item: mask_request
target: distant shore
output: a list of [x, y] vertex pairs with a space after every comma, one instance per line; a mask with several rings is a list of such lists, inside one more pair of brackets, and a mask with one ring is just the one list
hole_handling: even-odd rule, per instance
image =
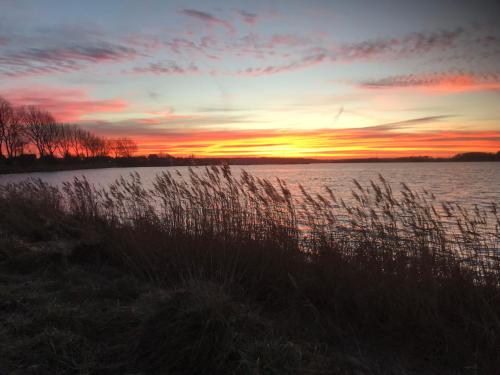
[[20, 157], [13, 160], [0, 160], [0, 174], [28, 173], [39, 172], [51, 172], [86, 169], [121, 168], [152, 167], [191, 166], [219, 165], [223, 164], [234, 165], [261, 165], [284, 164], [311, 164], [334, 163], [405, 163], [412, 162], [416, 163], [429, 162], [485, 162], [500, 161], [500, 152], [494, 153], [471, 152], [456, 155], [449, 158], [438, 158], [423, 156], [388, 158], [366, 158], [332, 159], [296, 158], [262, 157], [250, 158], [205, 158], [183, 157], [160, 157], [154, 155], [123, 158], [99, 157], [93, 158], [50, 158], [38, 159], [32, 155], [28, 157]]

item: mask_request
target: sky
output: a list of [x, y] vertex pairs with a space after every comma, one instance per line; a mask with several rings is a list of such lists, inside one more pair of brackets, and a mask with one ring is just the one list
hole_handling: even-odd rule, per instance
[[198, 157], [259, 156], [334, 158], [385, 157], [416, 155], [445, 156], [471, 151], [497, 152], [500, 147], [500, 0], [372, 1], [296, 0], [270, 1], [65, 0], [0, 0], [0, 95], [17, 105], [35, 104], [50, 110], [58, 121], [77, 124], [105, 137], [129, 136], [139, 143], [141, 154], [165, 152], [178, 156], [194, 155]]

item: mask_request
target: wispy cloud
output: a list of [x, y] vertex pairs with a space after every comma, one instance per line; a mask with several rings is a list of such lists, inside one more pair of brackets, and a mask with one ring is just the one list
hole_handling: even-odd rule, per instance
[[194, 9], [184, 9], [179, 12], [187, 16], [201, 21], [209, 25], [214, 26], [220, 26], [225, 27], [228, 31], [232, 32], [236, 31], [234, 27], [231, 23], [216, 16], [210, 13]]
[[167, 108], [167, 110], [161, 111], [155, 111], [147, 113], [147, 117], [144, 117], [137, 119], [138, 124], [156, 125], [169, 123], [173, 121], [180, 120], [192, 119], [201, 118], [201, 116], [192, 114], [176, 114], [172, 108]]
[[193, 58], [193, 56], [214, 59], [221, 59], [230, 56], [236, 59], [245, 59], [249, 57], [261, 60], [269, 59], [298, 57], [298, 53], [302, 53], [307, 49], [316, 47], [311, 38], [304, 36], [299, 36], [291, 34], [281, 34], [263, 35], [253, 32], [240, 36], [236, 36], [229, 38], [223, 38], [212, 35], [194, 35], [171, 38], [164, 43], [173, 53]]
[[374, 80], [367, 80], [360, 83], [361, 88], [376, 89], [407, 89], [405, 88], [449, 93], [469, 91], [489, 90], [494, 89], [500, 89], [500, 73], [480, 73], [458, 72], [456, 73], [443, 73], [423, 74], [421, 75], [415, 74], [391, 76]]
[[193, 51], [202, 51], [204, 47], [207, 47], [203, 42], [199, 44], [192, 40], [185, 38], [180, 38], [176, 37], [166, 42], [166, 46], [170, 47], [171, 51], [178, 54], [181, 53]]
[[297, 60], [279, 65], [270, 65], [263, 67], [249, 67], [243, 70], [238, 71], [235, 75], [244, 76], [261, 76], [287, 72], [298, 70], [310, 67], [321, 63], [327, 59], [327, 55], [322, 51], [315, 51], [315, 52], [305, 56], [298, 60]]
[[428, 53], [434, 51], [441, 51], [454, 47], [459, 39], [467, 32], [464, 28], [457, 28], [453, 30], [443, 30], [428, 32], [414, 32], [398, 38], [382, 38], [341, 45], [340, 47], [334, 49], [334, 55], [337, 59], [347, 61], [378, 59], [379, 58], [401, 58]]
[[[363, 128], [337, 129], [326, 128], [309, 130], [273, 129], [218, 129], [198, 127], [186, 129], [186, 123], [196, 124], [200, 119], [171, 122], [168, 127], [142, 125], [135, 120], [116, 123], [100, 122], [94, 129], [109, 136], [119, 133], [124, 127], [140, 141], [142, 153], [157, 152], [161, 150], [178, 155], [185, 155], [193, 153], [199, 156], [282, 156], [344, 157], [424, 155], [438, 156], [481, 149], [486, 151], [497, 152], [500, 136], [496, 131], [469, 131], [421, 130], [415, 131], [414, 127], [423, 124], [438, 123], [444, 116], [411, 119], [395, 123], [383, 124]], [[221, 119], [207, 118], [212, 123], [219, 123]]]
[[251, 25], [255, 25], [257, 21], [257, 14], [248, 12], [243, 10], [238, 10], [237, 13], [242, 19], [244, 23]]
[[92, 99], [86, 91], [78, 89], [73, 89], [59, 88], [47, 86], [34, 86], [27, 88], [18, 88], [1, 93], [16, 105], [36, 105], [48, 110], [53, 113], [58, 121], [77, 121], [81, 120], [87, 116], [99, 113], [121, 112], [128, 107], [128, 103], [120, 99]]
[[199, 134], [203, 133], [218, 134], [222, 137], [225, 133], [229, 137], [232, 132], [228, 129], [236, 125], [255, 125], [260, 122], [245, 115], [239, 115], [217, 114], [205, 115], [194, 113], [176, 113], [167, 111], [161, 112], [154, 112], [139, 114], [133, 117], [127, 119], [114, 121], [99, 121], [82, 119], [79, 123], [89, 126], [93, 126], [97, 132], [106, 135], [111, 136], [127, 134], [134, 137], [144, 138], [150, 137], [157, 138], [155, 137], [174, 139], [178, 137], [189, 137], [189, 134]]
[[179, 66], [176, 62], [172, 61], [167, 61], [165, 62], [161, 62], [149, 63], [148, 65], [136, 67], [132, 70], [133, 73], [142, 74], [168, 75], [179, 75], [194, 74], [199, 72], [199, 68], [195, 64], [191, 64], [187, 66]]
[[284, 50], [289, 49], [288, 53], [295, 49], [309, 48], [314, 47], [319, 48], [318, 46], [314, 45], [313, 40], [309, 37], [290, 34], [274, 34], [267, 36], [260, 35], [255, 33], [250, 33], [234, 41], [230, 46], [232, 48], [238, 51], [253, 51], [255, 55], [269, 54], [271, 52], [272, 55], [278, 54], [280, 49]]
[[[250, 61], [249, 66], [223, 72], [220, 67], [215, 66], [209, 71], [221, 74], [248, 76], [257, 76], [277, 74], [311, 67], [324, 62], [334, 63], [339, 62], [350, 63], [372, 61], [379, 62], [432, 55], [432, 58], [452, 58], [466, 61], [489, 58], [496, 54], [500, 57], [500, 39], [488, 30], [470, 28], [417, 32], [398, 37], [381, 38], [337, 45], [328, 40], [307, 35], [284, 33], [265, 35], [254, 32], [242, 35], [234, 34], [223, 36], [211, 33], [205, 34], [175, 33], [168, 38], [152, 35], [147, 36], [136, 34], [116, 38], [100, 33], [68, 29], [75, 39], [70, 43], [66, 40], [57, 38], [54, 32], [46, 32], [51, 37], [40, 40], [32, 37], [26, 37], [14, 43], [9, 42], [0, 54], [0, 75], [15, 76], [69, 72], [77, 71], [92, 65], [103, 63], [126, 63], [135, 59], [155, 57], [165, 46], [178, 57], [177, 61], [143, 63], [132, 69], [136, 73], [147, 73], [167, 75], [201, 73], [198, 64], [200, 59], [220, 60], [230, 58], [240, 66]], [[234, 26], [229, 22], [213, 14], [193, 9], [183, 9], [181, 13], [202, 22], [235, 31]], [[383, 81], [377, 82], [366, 81], [361, 85], [374, 87], [390, 86]], [[254, 13], [237, 11], [239, 16], [253, 20]], [[127, 68], [118, 71], [131, 71]], [[263, 63], [256, 65], [255, 60]]]
[[265, 37], [261, 35], [253, 33], [245, 35], [232, 45], [231, 49], [240, 55], [250, 55], [265, 60], [269, 59], [276, 61], [279, 57], [288, 61], [280, 64], [276, 62], [263, 67], [250, 67], [238, 70], [238, 75], [254, 76], [276, 74], [299, 69], [316, 65], [318, 62], [345, 63], [370, 62], [370, 61], [383, 62], [398, 59], [426, 58], [431, 59], [458, 59], [464, 62], [481, 59], [489, 59], [493, 56], [500, 56], [500, 40], [486, 29], [469, 27], [465, 28], [460, 27], [455, 29], [415, 32], [398, 37], [391, 37], [365, 40], [358, 42], [328, 46], [329, 42], [290, 34], [277, 34]]
[[73, 71], [81, 69], [90, 63], [113, 62], [129, 60], [138, 56], [139, 52], [132, 48], [109, 42], [90, 43], [76, 44], [58, 47], [28, 47], [15, 51], [10, 51], [0, 54], [0, 74], [11, 76], [52, 73]]
[[[280, 129], [254, 129], [259, 124], [253, 124], [253, 129], [227, 126], [231, 124], [249, 124], [250, 118], [246, 116], [230, 116], [226, 115], [206, 116], [183, 114], [178, 115], [169, 110], [151, 113], [150, 122], [138, 118], [113, 122], [87, 122], [96, 132], [109, 136], [118, 135], [125, 131], [139, 141], [143, 153], [165, 151], [177, 155], [195, 154], [199, 156], [280, 156], [347, 157], [425, 155], [444, 156], [456, 153], [481, 149], [487, 151], [496, 152], [500, 141], [500, 135], [494, 131], [467, 131], [447, 130], [438, 124], [450, 117], [445, 115], [414, 118], [397, 122], [383, 123], [361, 128]], [[155, 121], [156, 117], [162, 121]]]
[[380, 124], [359, 129], [368, 129], [371, 131], [397, 131], [403, 129], [413, 128], [414, 129], [416, 125], [428, 124], [430, 123], [435, 124], [442, 120], [453, 116], [449, 115], [439, 115], [437, 116], [431, 116], [415, 118], [401, 121]]

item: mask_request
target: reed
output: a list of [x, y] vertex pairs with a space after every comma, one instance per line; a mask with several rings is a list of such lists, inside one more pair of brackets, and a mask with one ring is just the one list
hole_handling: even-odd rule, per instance
[[272, 182], [243, 172], [236, 177], [228, 166], [213, 166], [202, 169], [190, 169], [186, 177], [175, 171], [158, 174], [150, 188], [145, 187], [138, 173], [120, 179], [107, 188], [96, 188], [84, 178], [76, 178], [59, 189], [36, 180], [0, 186], [0, 205], [5, 208], [0, 219], [0, 227], [16, 230], [25, 226], [26, 214], [55, 226], [62, 222], [69, 223], [100, 238], [93, 248], [102, 257], [158, 285], [167, 286], [194, 283], [215, 283], [237, 299], [248, 301], [274, 317], [277, 329], [291, 332], [305, 339], [336, 345], [357, 340], [457, 368], [495, 369], [500, 365], [500, 222], [497, 206], [465, 208], [453, 203], [441, 203], [428, 191], [417, 192], [404, 185], [397, 192], [383, 177], [366, 187], [353, 180], [352, 200], [338, 199], [330, 187], [325, 187], [323, 194], [312, 194], [300, 185], [300, 194], [292, 194], [285, 181], [278, 179]]

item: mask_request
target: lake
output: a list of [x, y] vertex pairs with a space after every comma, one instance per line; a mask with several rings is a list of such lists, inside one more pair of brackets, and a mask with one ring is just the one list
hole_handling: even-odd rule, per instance
[[[392, 184], [394, 191], [400, 190], [400, 183], [404, 181], [411, 189], [419, 191], [424, 189], [435, 194], [438, 201], [447, 201], [459, 203], [468, 206], [475, 204], [486, 206], [493, 202], [500, 204], [500, 162], [489, 162], [447, 163], [339, 163], [296, 165], [271, 165], [231, 166], [233, 174], [238, 174], [243, 169], [256, 176], [273, 180], [277, 177], [285, 180], [293, 192], [297, 192], [299, 183], [312, 192], [320, 192], [325, 185], [332, 189], [339, 197], [349, 200], [354, 178], [363, 185], [368, 185], [371, 180], [377, 180], [379, 174]], [[39, 178], [51, 184], [58, 185], [65, 181], [70, 181], [76, 176], [85, 176], [89, 181], [97, 186], [105, 187], [121, 176], [126, 176], [133, 172], [139, 173], [144, 183], [150, 186], [156, 174], [168, 170], [177, 170], [185, 175], [188, 167], [143, 167], [141, 168], [117, 168], [80, 170], [53, 172], [31, 173], [0, 175], [0, 184], [19, 181], [30, 177]], [[196, 167], [200, 169], [205, 167]]]

